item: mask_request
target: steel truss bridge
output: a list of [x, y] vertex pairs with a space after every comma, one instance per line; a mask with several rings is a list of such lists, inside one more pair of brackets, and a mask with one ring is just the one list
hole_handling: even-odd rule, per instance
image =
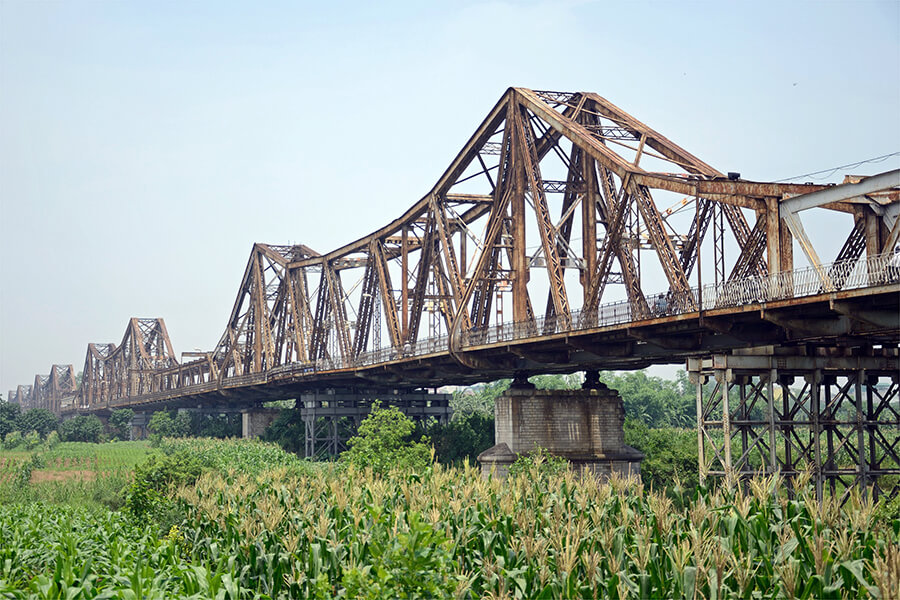
[[[189, 406], [222, 406], [289, 398], [326, 389], [410, 390], [532, 374], [604, 369], [633, 369], [761, 347], [791, 348], [807, 357], [862, 356], [884, 361], [888, 380], [887, 422], [897, 423], [897, 360], [900, 337], [900, 272], [896, 259], [900, 234], [900, 170], [869, 177], [848, 176], [842, 185], [752, 182], [718, 171], [597, 94], [508, 89], [427, 194], [397, 218], [363, 238], [323, 254], [303, 245], [254, 244], [224, 333], [211, 351], [176, 355], [162, 319], [131, 319], [120, 343], [91, 343], [87, 348], [81, 385], [76, 387], [72, 366], [60, 367], [9, 394], [23, 406], [42, 406], [60, 413]], [[817, 248], [804, 228], [800, 214], [829, 220], [826, 245]], [[896, 461], [898, 443], [884, 443]], [[794, 240], [803, 254], [795, 265]]]

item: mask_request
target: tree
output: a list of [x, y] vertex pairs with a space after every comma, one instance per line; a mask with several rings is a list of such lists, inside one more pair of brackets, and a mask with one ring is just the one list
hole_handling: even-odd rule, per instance
[[277, 443], [285, 450], [289, 452], [299, 453], [304, 450], [305, 425], [301, 417], [301, 411], [298, 409], [284, 409], [266, 430], [261, 437], [263, 441], [268, 441]]
[[358, 435], [348, 440], [348, 450], [341, 454], [341, 460], [351, 463], [360, 468], [370, 467], [376, 473], [385, 473], [394, 468], [407, 469], [423, 469], [431, 463], [431, 449], [428, 444], [428, 438], [423, 436], [418, 443], [409, 439], [415, 428], [413, 421], [394, 406], [383, 408], [377, 400], [373, 405], [370, 414], [359, 424]]
[[185, 411], [179, 412], [174, 417], [172, 413], [165, 411], [157, 411], [152, 416], [148, 426], [150, 432], [160, 437], [186, 437], [190, 435], [191, 431], [191, 415]]
[[20, 405], [4, 401], [0, 401], [0, 439], [4, 439], [7, 434], [17, 429], [17, 422], [21, 414]]
[[134, 414], [134, 410], [126, 408], [112, 411], [108, 423], [111, 433], [115, 436], [121, 439], [130, 439], [130, 429]]
[[63, 421], [59, 427], [60, 436], [64, 441], [99, 442], [103, 433], [103, 425], [99, 418], [94, 415], [80, 415], [73, 418]]
[[565, 390], [580, 389], [582, 384], [582, 377], [580, 373], [576, 373], [568, 375], [540, 375], [529, 378], [529, 381], [534, 384], [537, 389], [544, 390]]
[[240, 413], [212, 414], [208, 413], [199, 412], [192, 415], [191, 429], [190, 434], [195, 436], [223, 438], [232, 437], [240, 437], [242, 430], [242, 421]]
[[672, 428], [668, 427], [652, 429], [638, 419], [627, 417], [624, 428], [625, 443], [644, 453], [645, 457], [641, 464], [641, 476], [643, 483], [657, 490], [671, 489], [678, 479], [685, 490], [692, 491], [699, 485], [697, 435], [694, 430]]
[[685, 376], [681, 376], [675, 381], [663, 379], [655, 376], [648, 376], [644, 370], [624, 373], [601, 373], [601, 380], [611, 388], [617, 390], [623, 399], [626, 415], [639, 420], [651, 427], [689, 427], [696, 421], [696, 403], [695, 392]]
[[512, 380], [508, 379], [502, 379], [471, 388], [454, 392], [451, 402], [451, 407], [454, 412], [454, 418], [473, 413], [478, 413], [488, 416], [493, 416], [495, 400], [509, 388]]
[[191, 413], [185, 411], [179, 411], [176, 415], [173, 421], [174, 427], [174, 437], [187, 437], [191, 435], [192, 423]]
[[494, 445], [494, 414], [488, 415], [481, 412], [471, 412], [469, 413], [454, 413], [452, 420], [446, 424], [441, 424], [433, 420], [420, 430], [428, 435], [434, 446], [436, 459], [440, 462], [446, 464], [460, 463], [468, 457], [470, 464], [475, 464], [478, 454]]
[[175, 426], [174, 420], [168, 412], [163, 410], [164, 411], [158, 411], [153, 414], [147, 427], [150, 432], [161, 437], [170, 437], [174, 436]]
[[58, 423], [58, 419], [53, 413], [46, 409], [40, 408], [34, 408], [22, 413], [17, 421], [17, 429], [25, 434], [31, 431], [37, 431], [40, 436], [44, 437], [51, 431], [57, 429]]

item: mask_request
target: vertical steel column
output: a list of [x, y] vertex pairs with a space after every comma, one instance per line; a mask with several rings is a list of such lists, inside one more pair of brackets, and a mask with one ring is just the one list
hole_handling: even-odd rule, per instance
[[769, 465], [768, 474], [774, 474], [779, 472], [776, 448], [776, 431], [774, 401], [774, 383], [777, 378], [778, 374], [776, 369], [769, 370], [767, 385], [767, 414], [769, 437]]
[[720, 369], [716, 371], [716, 381], [720, 383], [722, 396], [722, 423], [724, 442], [723, 455], [724, 453], [724, 467], [726, 483], [730, 488], [736, 482], [736, 478], [732, 462], [731, 449], [731, 420], [729, 398], [729, 391], [728, 374], [725, 369]]
[[751, 418], [750, 411], [747, 405], [748, 400], [747, 391], [747, 378], [742, 376], [736, 379], [739, 396], [739, 409], [738, 416], [741, 439], [741, 453], [742, 459], [738, 468], [742, 471], [749, 460], [749, 437]]
[[408, 280], [409, 273], [408, 242], [408, 228], [405, 224], [401, 230], [401, 314], [401, 338], [403, 342], [407, 341], [409, 322], [409, 297]]
[[822, 374], [821, 370], [817, 369], [811, 374], [806, 376], [806, 380], [810, 386], [810, 410], [812, 437], [812, 442], [814, 446], [814, 481], [816, 492], [816, 499], [820, 504], [823, 500], [824, 489], [823, 488], [824, 480], [821, 449], [821, 426], [820, 422], [821, 416], [820, 398], [821, 388]]
[[792, 480], [795, 475], [797, 470], [793, 454], [793, 443], [791, 436], [793, 429], [793, 423], [791, 418], [793, 401], [790, 389], [790, 381], [794, 378], [781, 375], [783, 379], [777, 383], [781, 388], [782, 410], [777, 423], [777, 427], [780, 432], [784, 450], [784, 459], [782, 465], [787, 474], [785, 478], [785, 484], [790, 494], [793, 494], [793, 489]]
[[715, 268], [714, 281], [716, 286], [726, 281], [727, 274], [725, 266], [725, 259], [724, 240], [725, 236], [724, 229], [724, 211], [719, 203], [712, 203], [713, 250], [714, 252], [714, 264]]
[[[877, 446], [877, 441], [875, 436], [875, 432], [878, 428], [878, 418], [874, 411], [873, 400], [873, 384], [869, 382], [871, 381], [867, 373], [864, 382], [865, 387], [866, 403], [865, 423], [867, 438], [869, 455], [867, 463], [867, 468], [878, 468], [879, 463], [876, 452]], [[878, 487], [873, 480], [873, 499], [878, 499]], [[877, 379], [873, 383], [877, 383]]]
[[855, 372], [856, 379], [854, 387], [854, 402], [856, 410], [856, 426], [858, 474], [857, 476], [859, 484], [862, 489], [863, 498], [867, 497], [867, 487], [868, 483], [867, 470], [865, 447], [865, 440], [862, 385], [866, 377], [866, 371], [862, 369]]
[[696, 415], [697, 421], [698, 455], [699, 481], [701, 485], [705, 485], [708, 470], [705, 458], [706, 453], [705, 444], [705, 423], [703, 401], [703, 387], [706, 382], [706, 377], [699, 373], [691, 373], [691, 378], [696, 377]]
[[827, 459], [825, 463], [825, 468], [831, 494], [836, 494], [836, 479], [830, 475], [835, 471], [836, 465], [834, 464], [835, 452], [834, 444], [835, 424], [835, 409], [833, 405], [832, 392], [831, 386], [836, 383], [836, 379], [832, 375], [824, 380], [823, 390], [825, 397], [825, 407], [826, 427]]

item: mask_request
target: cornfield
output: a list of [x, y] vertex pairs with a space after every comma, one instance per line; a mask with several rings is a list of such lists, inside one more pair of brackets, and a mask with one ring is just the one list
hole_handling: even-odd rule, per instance
[[505, 482], [482, 479], [477, 469], [434, 467], [423, 473], [394, 473], [386, 478], [334, 464], [301, 470], [285, 466], [255, 474], [246, 471], [210, 472], [175, 493], [184, 521], [167, 531], [156, 532], [152, 525], [133, 523], [120, 514], [29, 506], [0, 507], [0, 597], [41, 597], [391, 598], [395, 597], [516, 598], [755, 598], [759, 597], [820, 598], [863, 597], [896, 598], [900, 577], [900, 521], [875, 523], [871, 505], [855, 494], [842, 506], [828, 499], [820, 506], [809, 493], [786, 499], [776, 478], [753, 480], [746, 495], [721, 490], [702, 492], [679, 509], [666, 495], [646, 490], [636, 481], [615, 479], [601, 486], [568, 473], [548, 477], [532, 470]]

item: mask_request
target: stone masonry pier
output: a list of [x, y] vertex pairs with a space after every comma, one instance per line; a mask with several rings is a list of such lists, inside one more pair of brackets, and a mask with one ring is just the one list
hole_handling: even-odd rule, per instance
[[595, 373], [590, 372], [582, 390], [538, 390], [526, 381], [517, 381], [495, 403], [495, 445], [478, 456], [484, 474], [505, 477], [511, 464], [521, 455], [542, 448], [554, 455], [564, 457], [581, 473], [604, 479], [614, 472], [626, 475], [639, 475], [642, 453], [624, 443], [624, 405], [618, 392], [599, 382]]

